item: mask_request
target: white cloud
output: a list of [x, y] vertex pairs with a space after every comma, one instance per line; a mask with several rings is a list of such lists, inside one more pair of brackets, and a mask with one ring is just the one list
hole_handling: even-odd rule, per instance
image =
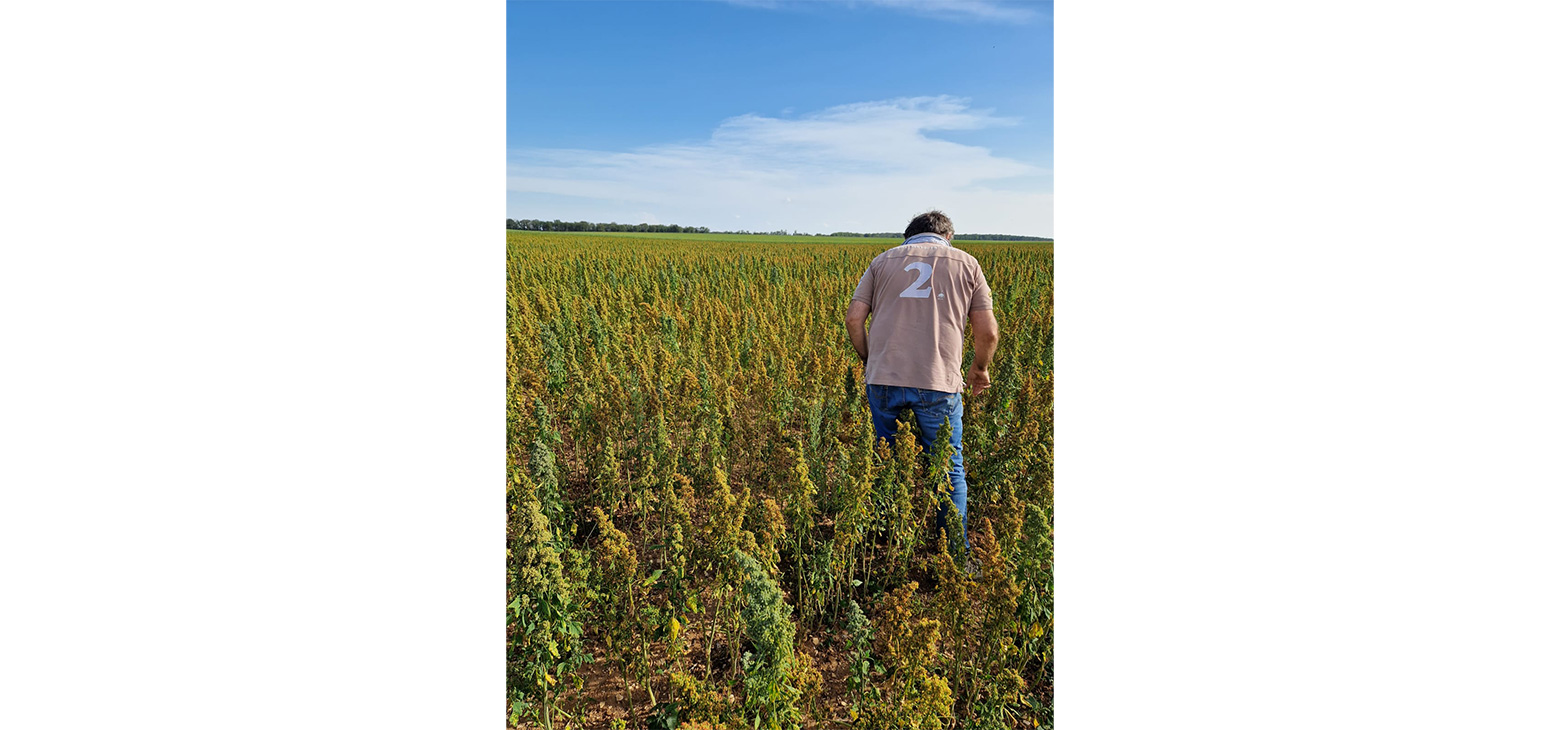
[[985, 148], [928, 137], [929, 132], [975, 130], [1018, 123], [987, 111], [970, 109], [967, 100], [938, 96], [849, 104], [785, 120], [749, 114], [724, 120], [704, 142], [650, 146], [628, 151], [523, 148], [510, 151], [508, 186], [513, 202], [510, 217], [629, 222], [649, 222], [643, 215], [674, 223], [718, 227], [735, 214], [752, 230], [796, 229], [810, 232], [899, 230], [912, 215], [933, 206], [948, 212], [959, 231], [1051, 235], [1050, 187], [1039, 182], [1049, 171], [1021, 161], [995, 156]]

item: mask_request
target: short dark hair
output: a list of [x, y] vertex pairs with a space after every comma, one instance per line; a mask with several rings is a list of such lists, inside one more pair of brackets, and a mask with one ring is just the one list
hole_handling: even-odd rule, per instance
[[905, 239], [923, 233], [934, 233], [946, 239], [950, 238], [954, 233], [954, 229], [950, 219], [939, 210], [932, 210], [916, 216], [909, 222], [904, 234]]

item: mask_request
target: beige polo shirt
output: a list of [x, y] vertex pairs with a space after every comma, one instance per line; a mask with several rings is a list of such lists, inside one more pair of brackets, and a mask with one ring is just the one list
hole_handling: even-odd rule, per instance
[[[860, 280], [851, 299], [867, 304], [871, 312], [865, 380], [868, 384], [905, 386], [957, 393], [963, 389], [962, 362], [964, 333], [969, 312], [993, 309], [989, 286], [978, 261], [972, 255], [933, 238], [932, 242], [902, 244], [877, 255]], [[923, 240], [923, 234], [910, 240]]]

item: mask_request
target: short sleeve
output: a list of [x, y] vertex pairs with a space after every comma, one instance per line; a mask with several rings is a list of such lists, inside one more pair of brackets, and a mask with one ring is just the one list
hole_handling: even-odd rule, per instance
[[970, 302], [969, 311], [980, 311], [993, 309], [993, 305], [990, 288], [982, 269], [977, 265], [974, 272], [975, 283]]
[[860, 301], [872, 308], [873, 300], [874, 274], [874, 268], [870, 265], [860, 279], [852, 297], [852, 301]]

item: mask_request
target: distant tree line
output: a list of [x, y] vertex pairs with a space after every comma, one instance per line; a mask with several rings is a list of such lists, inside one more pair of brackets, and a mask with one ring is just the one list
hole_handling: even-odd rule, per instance
[[809, 234], [796, 231], [789, 231], [783, 229], [779, 230], [766, 232], [760, 231], [737, 230], [735, 231], [719, 231], [713, 232], [719, 235], [757, 235], [780, 236], [798, 236], [821, 235], [823, 234]]
[[621, 232], [692, 233], [710, 233], [709, 228], [703, 227], [639, 223], [640, 224], [596, 223], [581, 221], [574, 222], [555, 220], [549, 221], [525, 219], [521, 220], [507, 219], [506, 228], [510, 230], [541, 231]]
[[[627, 232], [684, 233], [713, 233], [706, 227], [638, 223], [640, 224], [596, 223], [584, 221], [573, 222], [557, 220], [548, 221], [525, 219], [521, 220], [507, 219], [506, 228], [510, 230], [539, 231]], [[712, 232], [723, 235], [759, 235], [782, 236], [852, 237], [904, 239], [903, 234], [894, 232], [872, 233], [838, 232], [827, 234], [811, 234], [782, 230], [768, 232], [741, 230]], [[1051, 238], [1003, 234], [961, 234], [956, 234], [957, 240], [1022, 241], [1052, 242]]]

